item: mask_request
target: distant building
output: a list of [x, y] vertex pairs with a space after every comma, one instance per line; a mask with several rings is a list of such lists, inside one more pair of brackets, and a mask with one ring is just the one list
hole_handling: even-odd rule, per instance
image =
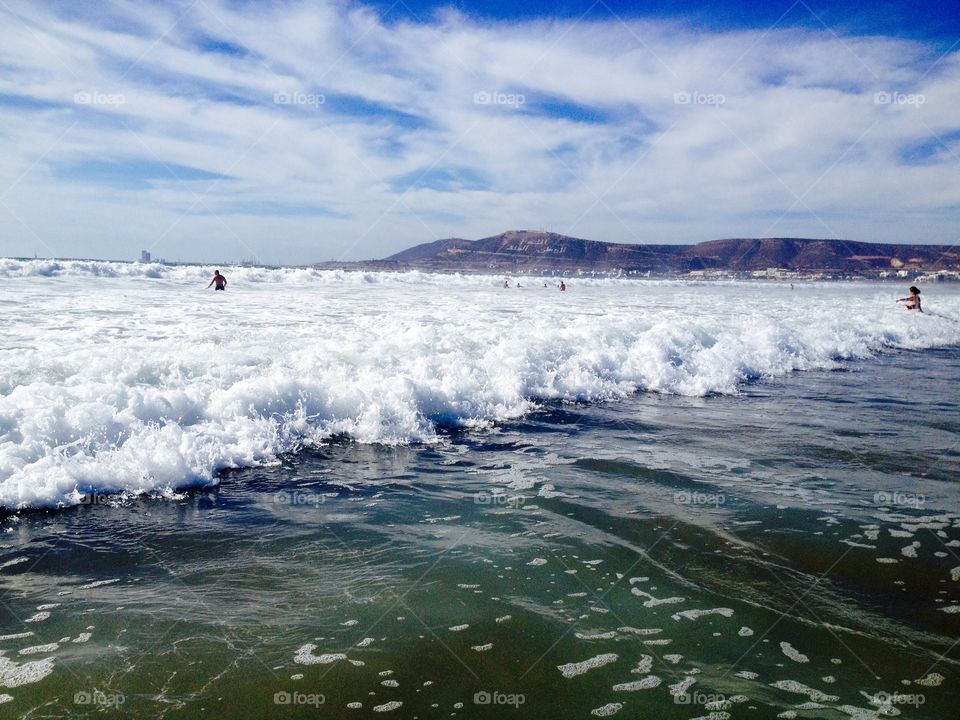
[[145, 263], [151, 263], [151, 253], [146, 250], [141, 250], [140, 262]]
[[960, 281], [960, 272], [944, 270], [941, 270], [934, 273], [919, 276], [916, 278], [916, 282], [929, 282], [952, 281]]

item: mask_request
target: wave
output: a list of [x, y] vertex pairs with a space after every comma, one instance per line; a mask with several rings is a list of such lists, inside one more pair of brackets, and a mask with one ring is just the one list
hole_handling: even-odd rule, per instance
[[[447, 275], [413, 270], [409, 271], [383, 272], [342, 269], [319, 269], [308, 267], [270, 267], [239, 265], [173, 265], [150, 263], [89, 260], [27, 260], [0, 258], [0, 278], [117, 279], [153, 279], [192, 284], [208, 282], [214, 269], [220, 269], [234, 284], [301, 284], [305, 283], [363, 285], [403, 284], [428, 285], [442, 285], [451, 282], [463, 282], [467, 278], [486, 285], [498, 285], [503, 282], [503, 276], [465, 275], [453, 273]], [[592, 278], [584, 282], [596, 282]]]
[[[468, 283], [499, 287], [508, 276], [513, 284], [518, 280], [531, 287], [540, 287], [545, 279], [542, 275], [512, 274], [455, 273], [443, 274], [416, 270], [387, 272], [346, 269], [320, 269], [309, 267], [272, 267], [222, 264], [190, 265], [92, 260], [0, 258], [0, 278], [117, 279], [153, 279], [192, 284], [209, 281], [214, 269], [220, 269], [233, 283], [256, 284], [300, 284], [305, 283], [361, 285], [387, 285], [391, 284], [440, 286], [452, 283]], [[613, 283], [632, 284], [643, 281], [637, 279], [596, 277], [587, 274], [577, 277], [578, 284], [590, 286]], [[656, 280], [660, 283], [692, 285], [690, 281]]]
[[[192, 294], [177, 286], [144, 293], [139, 283], [123, 282], [94, 293], [84, 283], [44, 284], [43, 307], [24, 311], [0, 351], [0, 504], [8, 509], [73, 505], [91, 493], [165, 494], [184, 487], [214, 483], [220, 470], [274, 462], [278, 456], [343, 434], [363, 443], [433, 442], [449, 427], [484, 427], [529, 413], [546, 401], [607, 401], [644, 391], [694, 396], [738, 392], [744, 383], [801, 370], [832, 368], [852, 359], [865, 359], [886, 348], [923, 348], [960, 344], [960, 298], [943, 298], [938, 307], [945, 315], [915, 315], [891, 303], [890, 290], [837, 288], [843, 304], [819, 292], [799, 298], [783, 288], [749, 286], [697, 288], [653, 284], [629, 288], [608, 282], [566, 293], [477, 288], [454, 277], [424, 276], [423, 281], [374, 277], [374, 286], [332, 287], [312, 279], [291, 281], [292, 292]], [[0, 293], [0, 302], [21, 302], [9, 286]]]

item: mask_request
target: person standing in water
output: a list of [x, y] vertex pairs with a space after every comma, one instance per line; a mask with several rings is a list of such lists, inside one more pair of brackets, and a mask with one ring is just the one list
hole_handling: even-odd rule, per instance
[[565, 283], [562, 281], [560, 281], [559, 286], [559, 290], [561, 291], [565, 291], [566, 289]]
[[922, 313], [920, 294], [920, 290], [915, 286], [911, 286], [909, 289], [910, 295], [907, 297], [898, 299], [897, 302], [906, 302], [906, 310], [916, 310]]
[[208, 284], [207, 289], [215, 284], [216, 285], [215, 290], [218, 291], [224, 291], [226, 286], [227, 282], [226, 278], [221, 274], [219, 270], [215, 270], [214, 275], [210, 283]]

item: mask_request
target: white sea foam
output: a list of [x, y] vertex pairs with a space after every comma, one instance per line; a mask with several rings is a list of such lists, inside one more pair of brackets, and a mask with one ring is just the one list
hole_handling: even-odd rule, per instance
[[623, 703], [610, 703], [591, 710], [591, 715], [599, 717], [608, 717], [613, 715], [623, 708]]
[[692, 620], [696, 620], [701, 617], [717, 614], [726, 617], [731, 617], [734, 611], [729, 608], [715, 608], [713, 609], [692, 609], [681, 611], [671, 616], [673, 620], [677, 621], [682, 617]]
[[54, 659], [50, 658], [18, 664], [7, 658], [0, 651], [0, 685], [9, 688], [17, 687], [39, 681], [51, 674], [54, 668]]
[[904, 557], [911, 558], [917, 558], [917, 550], [921, 544], [918, 540], [911, 543], [911, 544], [901, 548], [901, 553]]
[[785, 656], [797, 663], [805, 663], [809, 662], [809, 657], [795, 649], [790, 643], [785, 641], [780, 643], [781, 650]]
[[696, 683], [696, 678], [688, 676], [679, 682], [669, 686], [669, 692], [675, 699], [678, 698], [684, 697], [691, 686]]
[[19, 650], [19, 655], [47, 654], [56, 650], [60, 647], [58, 643], [48, 643], [48, 644], [26, 647]]
[[384, 704], [372, 707], [374, 712], [387, 712], [395, 710], [400, 708], [404, 704], [400, 701], [391, 701]]
[[960, 295], [946, 287], [925, 303], [933, 311], [921, 317], [894, 304], [895, 291], [884, 286], [826, 284], [802, 298], [776, 285], [577, 280], [567, 294], [532, 286], [504, 294], [494, 278], [402, 273], [350, 273], [304, 269], [223, 268], [231, 281], [227, 293], [203, 293], [211, 268], [75, 261], [0, 261], [0, 302], [12, 308], [0, 352], [0, 505], [10, 508], [77, 504], [91, 493], [171, 495], [175, 489], [215, 482], [218, 470], [273, 462], [278, 455], [343, 434], [359, 442], [400, 443], [435, 440], [440, 426], [482, 427], [525, 414], [543, 400], [615, 400], [639, 390], [695, 396], [736, 392], [744, 381], [808, 369], [833, 367], [845, 359], [863, 359], [886, 347], [922, 348], [960, 343]]
[[945, 677], [935, 672], [931, 672], [923, 678], [914, 681], [916, 684], [929, 687], [937, 687], [941, 685]]
[[659, 628], [636, 628], [628, 626], [622, 626], [618, 628], [619, 632], [643, 636], [660, 634], [663, 630]]
[[604, 632], [597, 632], [593, 633], [575, 632], [575, 636], [577, 639], [590, 641], [595, 640], [607, 640], [615, 638], [617, 634], [616, 631], [608, 631]]
[[784, 680], [771, 683], [771, 686], [788, 692], [807, 695], [811, 701], [820, 702], [833, 702], [838, 700], [838, 696], [828, 695], [819, 690], [806, 686], [798, 681], [790, 680]]
[[622, 691], [629, 692], [650, 689], [658, 687], [661, 683], [661, 679], [653, 675], [649, 675], [639, 680], [617, 684], [612, 687], [613, 691]]
[[583, 674], [593, 669], [598, 668], [617, 661], [619, 655], [612, 653], [609, 653], [596, 656], [581, 662], [569, 663], [557, 666], [563, 676], [569, 679]]
[[653, 657], [649, 655], [643, 654], [636, 667], [630, 672], [637, 674], [645, 674], [649, 672], [652, 667], [653, 661]]
[[319, 664], [330, 664], [338, 661], [347, 659], [346, 655], [342, 653], [328, 653], [314, 656], [313, 651], [318, 647], [315, 644], [309, 643], [300, 647], [297, 651], [294, 658], [294, 662], [298, 664], [308, 665]]
[[119, 579], [108, 579], [106, 580], [102, 580], [94, 581], [80, 586], [76, 589], [91, 589], [107, 585], [113, 584], [119, 582]]
[[674, 604], [684, 602], [685, 598], [677, 596], [665, 598], [656, 598], [651, 594], [634, 587], [635, 588], [631, 588], [631, 593], [639, 597], [644, 597], [648, 599], [643, 602], [643, 606], [649, 608], [664, 604]]

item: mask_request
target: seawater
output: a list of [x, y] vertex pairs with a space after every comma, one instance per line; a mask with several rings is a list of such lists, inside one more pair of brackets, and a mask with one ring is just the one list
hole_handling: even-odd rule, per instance
[[957, 704], [960, 558], [957, 470], [960, 293], [946, 285], [924, 288], [926, 316], [905, 312], [890, 285], [691, 283], [569, 280], [566, 294], [534, 277], [506, 290], [500, 278], [227, 269], [228, 292], [202, 294], [207, 273], [195, 268], [3, 261], [0, 301], [5, 322], [0, 375], [0, 497], [6, 507], [0, 555], [0, 713], [13, 717], [512, 717], [951, 718]]

